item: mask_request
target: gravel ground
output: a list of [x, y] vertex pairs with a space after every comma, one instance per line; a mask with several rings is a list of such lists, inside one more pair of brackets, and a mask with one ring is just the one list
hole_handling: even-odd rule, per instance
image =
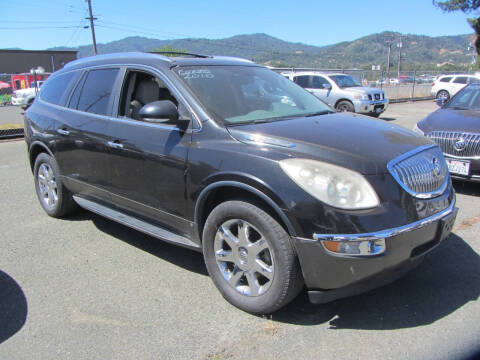
[[[85, 211], [61, 221], [46, 216], [37, 202], [23, 141], [0, 142], [0, 222], [2, 245], [0, 253], [0, 359], [329, 359], [444, 359], [461, 358], [480, 350], [480, 256], [480, 185], [455, 183], [460, 211], [453, 234], [412, 273], [392, 284], [362, 295], [319, 306], [310, 305], [304, 293], [287, 307], [268, 318], [249, 315], [228, 304], [215, 288], [207, 275], [201, 254], [167, 244]], [[415, 122], [437, 107], [432, 101], [391, 105], [382, 119], [411, 128]]]

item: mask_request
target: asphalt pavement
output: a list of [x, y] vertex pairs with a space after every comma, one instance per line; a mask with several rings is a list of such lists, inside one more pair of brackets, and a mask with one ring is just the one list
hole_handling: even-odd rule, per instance
[[[480, 350], [480, 185], [455, 183], [459, 213], [453, 234], [431, 253], [420, 267], [394, 283], [368, 293], [323, 305], [310, 305], [304, 293], [288, 306], [270, 317], [257, 317], [238, 310], [223, 299], [207, 275], [201, 254], [170, 245], [86, 211], [62, 220], [49, 218], [37, 202], [24, 141], [0, 142], [0, 240], [0, 359], [334, 359], [459, 359]], [[381, 119], [410, 128], [417, 121], [437, 106], [430, 101], [392, 105]]]

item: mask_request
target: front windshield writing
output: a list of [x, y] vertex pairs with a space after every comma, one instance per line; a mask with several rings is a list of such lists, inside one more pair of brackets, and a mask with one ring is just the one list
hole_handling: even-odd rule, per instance
[[216, 118], [228, 124], [239, 124], [265, 120], [269, 121], [330, 111], [331, 109], [324, 103], [289, 80], [270, 70], [261, 67], [247, 66], [193, 66], [175, 69], [177, 73], [191, 89], [203, 104], [208, 112]]

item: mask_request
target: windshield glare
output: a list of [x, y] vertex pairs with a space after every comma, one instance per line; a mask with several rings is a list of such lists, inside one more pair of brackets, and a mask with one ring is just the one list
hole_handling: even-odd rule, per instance
[[331, 75], [330, 77], [340, 88], [353, 87], [357, 87], [361, 86], [357, 81], [350, 76], [346, 75]]
[[282, 119], [332, 111], [327, 105], [291, 81], [268, 69], [254, 66], [191, 66], [175, 68], [175, 70], [202, 103], [211, 115], [229, 125], [266, 121], [273, 121]]
[[463, 89], [445, 105], [445, 108], [457, 109], [474, 110], [480, 110], [480, 87], [474, 86], [476, 87], [467, 87]]

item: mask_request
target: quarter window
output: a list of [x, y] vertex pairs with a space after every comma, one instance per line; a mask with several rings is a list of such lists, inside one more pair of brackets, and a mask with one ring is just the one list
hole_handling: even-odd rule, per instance
[[70, 83], [77, 73], [73, 72], [68, 73], [55, 76], [50, 78], [41, 88], [39, 95], [41, 99], [45, 101], [56, 105], [60, 105], [64, 102], [63, 100], [67, 95], [67, 90]]
[[109, 107], [111, 96], [115, 81], [118, 75], [119, 69], [101, 69], [97, 70], [93, 70], [88, 73], [79, 98], [77, 109], [83, 111], [96, 114], [103, 115], [109, 114]]

